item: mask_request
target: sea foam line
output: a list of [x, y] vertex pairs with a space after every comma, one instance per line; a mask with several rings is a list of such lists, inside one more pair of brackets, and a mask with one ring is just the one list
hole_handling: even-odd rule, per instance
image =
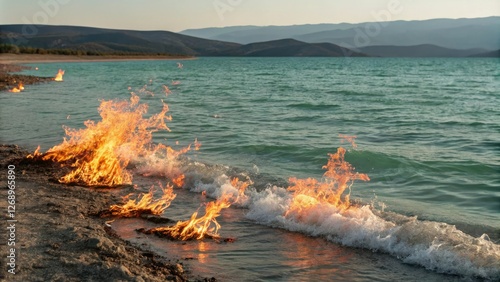
[[214, 179], [213, 183], [205, 183], [199, 180], [191, 185], [191, 192], [204, 192], [209, 197], [218, 198], [222, 195], [231, 195], [236, 206], [248, 208], [246, 217], [255, 221], [256, 223], [325, 238], [330, 241], [346, 246], [363, 248], [392, 255], [406, 263], [419, 265], [435, 272], [458, 275], [466, 277], [477, 277], [494, 280], [500, 278], [500, 246], [491, 241], [486, 234], [476, 238], [469, 235], [446, 223], [420, 220], [415, 217], [408, 217], [401, 215], [395, 215], [393, 219], [388, 212], [383, 218], [378, 215], [379, 211], [374, 210], [371, 205], [357, 206], [343, 211], [332, 205], [325, 203], [317, 203], [298, 213], [288, 213], [292, 198], [291, 194], [284, 188], [275, 186], [259, 191], [252, 189], [247, 190], [244, 197], [238, 196], [238, 189], [232, 186], [228, 177], [223, 174]]

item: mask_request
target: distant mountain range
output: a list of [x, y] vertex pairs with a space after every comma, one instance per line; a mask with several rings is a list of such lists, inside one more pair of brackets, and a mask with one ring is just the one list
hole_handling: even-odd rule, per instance
[[151, 54], [162, 53], [180, 55], [203, 55], [221, 52], [226, 49], [230, 49], [241, 45], [240, 44], [197, 38], [167, 31], [145, 31], [123, 30], [107, 29], [87, 27], [69, 26], [59, 26], [39, 25], [35, 26], [15, 25], [0, 25], [0, 41], [3, 43], [15, 43], [13, 44], [48, 49], [72, 49], [108, 53], [117, 51], [126, 52]]
[[438, 19], [414, 21], [371, 22], [355, 24], [344, 23], [336, 24], [295, 25], [291, 26], [238, 26], [219, 28], [190, 29], [179, 32], [183, 34], [202, 38], [232, 42], [243, 44], [290, 38], [309, 43], [322, 43], [327, 42], [350, 48], [359, 48], [376, 45], [381, 46], [411, 46], [427, 44], [453, 49], [471, 49], [476, 48], [490, 50], [500, 49], [500, 17], [489, 17], [485, 18], [461, 19]]
[[48, 49], [66, 49], [99, 52], [105, 53], [122, 52], [153, 54], [163, 54], [205, 56], [288, 56], [292, 57], [299, 56], [314, 56], [331, 57], [354, 56], [368, 56], [330, 43], [312, 44], [290, 39], [248, 44], [247, 45], [199, 38], [166, 31], [140, 31], [107, 29], [70, 26], [51, 26], [43, 25], [35, 26], [36, 34], [23, 37], [23, 32], [29, 27], [21, 25], [0, 25], [0, 43], [22, 43], [17, 45]]
[[[120, 53], [147, 54], [163, 54], [199, 56], [310, 57], [341, 57], [345, 56], [360, 57], [368, 56], [383, 57], [499, 57], [500, 41], [500, 32], [496, 31], [500, 23], [500, 16], [480, 19], [438, 20], [403, 22], [387, 22], [380, 32], [380, 36], [369, 37], [369, 44], [365, 46], [356, 45], [356, 37], [365, 24], [330, 24], [272, 27], [256, 27], [250, 26], [202, 29], [185, 31], [181, 34], [167, 31], [140, 31], [71, 26], [57, 26], [39, 25], [35, 26], [19, 25], [0, 25], [0, 43], [17, 45], [27, 47], [57, 50], [78, 50], [106, 54]], [[227, 36], [257, 41], [245, 44], [218, 40], [221, 39], [228, 40]], [[331, 35], [340, 40], [319, 40]], [[447, 47], [439, 44], [435, 42], [447, 42]], [[449, 47], [453, 41], [458, 48]], [[378, 44], [386, 41], [394, 44]], [[334, 25], [337, 29], [331, 30]], [[331, 41], [341, 42], [336, 44]], [[459, 30], [463, 31], [459, 36]], [[200, 38], [194, 36], [207, 37]]]
[[434, 45], [428, 44], [421, 44], [423, 45], [407, 46], [389, 46], [385, 45], [379, 46], [371, 46], [360, 48], [361, 52], [368, 54], [371, 56], [384, 57], [467, 57], [486, 53], [488, 50], [478, 48], [461, 50], [446, 48]]

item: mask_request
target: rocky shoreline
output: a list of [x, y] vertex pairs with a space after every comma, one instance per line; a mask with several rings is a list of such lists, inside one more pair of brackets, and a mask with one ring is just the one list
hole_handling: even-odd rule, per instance
[[[97, 215], [112, 204], [121, 203], [120, 197], [108, 189], [92, 189], [84, 187], [62, 185], [53, 180], [61, 169], [57, 163], [37, 161], [26, 159], [28, 152], [14, 145], [0, 145], [0, 180], [2, 184], [4, 200], [0, 201], [0, 209], [7, 212], [10, 206], [15, 206], [15, 211], [11, 217], [4, 212], [3, 225], [12, 226], [15, 246], [5, 239], [1, 247], [4, 272], [0, 272], [0, 280], [21, 281], [216, 281], [216, 278], [204, 278], [196, 277], [185, 270], [181, 261], [174, 261], [138, 247], [118, 237], [106, 223], [106, 219], [101, 218]], [[9, 178], [9, 169], [15, 172], [15, 186], [7, 185]], [[14, 265], [10, 265], [8, 256], [14, 247]], [[10, 204], [7, 199], [10, 194], [15, 196]], [[15, 271], [8, 271], [13, 266]], [[14, 190], [13, 194], [8, 190]]]
[[41, 77], [29, 75], [13, 74], [11, 72], [19, 72], [27, 69], [31, 69], [31, 67], [9, 64], [0, 64], [0, 91], [7, 91], [19, 85], [19, 83], [24, 83], [22, 84], [27, 85], [39, 83], [52, 81], [55, 79], [52, 77]]

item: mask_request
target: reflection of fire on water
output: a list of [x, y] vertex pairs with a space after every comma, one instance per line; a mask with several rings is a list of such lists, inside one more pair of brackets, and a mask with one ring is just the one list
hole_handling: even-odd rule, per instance
[[64, 70], [59, 69], [57, 74], [56, 75], [54, 79], [54, 81], [63, 81], [63, 76], [65, 72]]
[[58, 180], [62, 183], [76, 183], [91, 186], [115, 186], [125, 184], [131, 184], [132, 176], [126, 169], [131, 159], [150, 154], [152, 149], [151, 141], [153, 132], [161, 129], [169, 130], [164, 120], [168, 120], [172, 118], [166, 115], [169, 107], [164, 103], [162, 111], [148, 118], [142, 118], [148, 108], [148, 104], [139, 104], [140, 97], [132, 95], [129, 101], [102, 101], [99, 110], [102, 120], [96, 123], [90, 120], [85, 122], [86, 128], [78, 130], [65, 127], [66, 137], [62, 143], [50, 149], [42, 155], [37, 151], [29, 157], [57, 161], [63, 165], [73, 167], [73, 171]]
[[365, 174], [355, 173], [352, 165], [344, 160], [344, 156], [346, 152], [345, 148], [339, 147], [336, 154], [329, 154], [330, 158], [327, 164], [323, 168], [327, 170], [324, 174], [324, 178], [320, 181], [312, 178], [305, 179], [289, 178], [291, 185], [288, 190], [293, 192], [293, 199], [291, 205], [284, 216], [292, 216], [299, 219], [308, 214], [308, 210], [319, 204], [328, 204], [334, 206], [340, 211], [346, 211], [350, 206], [349, 197], [350, 193], [342, 197], [345, 190], [351, 187], [355, 180], [370, 181], [369, 177]]
[[205, 209], [205, 214], [197, 219], [198, 212], [194, 212], [189, 220], [185, 221], [179, 221], [176, 225], [168, 227], [160, 227], [141, 231], [147, 234], [155, 234], [161, 237], [165, 237], [173, 239], [186, 241], [195, 239], [200, 240], [206, 238], [219, 239], [220, 237], [218, 233], [220, 226], [216, 219], [219, 216], [222, 209], [230, 207], [229, 198], [224, 196], [217, 200], [207, 203]]
[[163, 193], [161, 197], [155, 200], [153, 199], [154, 195], [153, 186], [148, 193], [143, 194], [141, 198], [138, 197], [136, 200], [129, 199], [132, 194], [130, 194], [124, 197], [124, 200], [128, 200], [125, 204], [121, 205], [113, 205], [105, 212], [101, 213], [101, 217], [113, 216], [120, 217], [139, 217], [143, 214], [157, 215], [161, 215], [170, 205], [177, 195], [173, 193], [173, 186], [169, 185], [168, 184], [165, 188], [160, 185], [160, 187]]

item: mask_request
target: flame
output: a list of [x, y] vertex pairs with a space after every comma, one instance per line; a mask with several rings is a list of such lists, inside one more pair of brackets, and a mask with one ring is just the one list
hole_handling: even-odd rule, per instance
[[169, 86], [163, 85], [162, 84], [163, 90], [166, 96], [169, 96], [167, 95], [171, 94], [171, 90], [167, 87]]
[[25, 89], [24, 86], [24, 85], [21, 81], [16, 88], [15, 86], [14, 88], [9, 90], [9, 92], [16, 93], [18, 93]]
[[181, 82], [177, 80], [178, 81], [172, 81], [171, 84], [173, 85], [177, 85], [181, 84]]
[[179, 176], [173, 179], [172, 180], [173, 183], [178, 187], [183, 187], [185, 179], [185, 175], [184, 174], [180, 174]]
[[340, 139], [341, 137], [341, 142], [345, 141], [344, 140], [350, 143], [352, 147], [352, 148], [356, 149], [357, 148], [357, 144], [355, 142], [355, 138], [356, 140], [357, 136], [352, 136], [341, 134], [339, 134]]
[[56, 81], [63, 81], [63, 76], [65, 72], [64, 70], [59, 69], [57, 74], [56, 75], [54, 79]]
[[128, 200], [125, 204], [121, 205], [112, 205], [109, 209], [109, 213], [114, 216], [125, 217], [138, 217], [142, 214], [161, 215], [170, 205], [177, 195], [173, 193], [173, 186], [168, 185], [164, 188], [160, 183], [160, 187], [163, 193], [162, 197], [158, 199], [154, 200], [153, 197], [154, 189], [153, 191], [154, 186], [152, 186], [148, 193], [142, 194], [142, 197], [135, 200], [129, 199], [132, 194], [127, 195], [123, 200]]
[[200, 240], [207, 237], [214, 238], [219, 238], [218, 232], [220, 228], [220, 224], [216, 220], [222, 209], [230, 207], [229, 198], [224, 196], [217, 200], [207, 203], [205, 209], [205, 214], [201, 217], [197, 218], [199, 212], [194, 212], [189, 220], [185, 221], [179, 221], [176, 225], [169, 227], [161, 227], [148, 230], [147, 233], [153, 233], [170, 237], [174, 239], [183, 240], [183, 241], [195, 239]]
[[52, 160], [73, 167], [73, 171], [58, 180], [62, 183], [79, 183], [89, 186], [113, 186], [131, 183], [132, 176], [126, 169], [131, 159], [143, 155], [151, 154], [151, 147], [152, 133], [161, 129], [169, 130], [164, 120], [171, 120], [171, 117], [166, 115], [168, 107], [164, 102], [162, 111], [146, 119], [142, 117], [148, 110], [147, 104], [139, 104], [140, 98], [133, 94], [129, 101], [102, 101], [99, 107], [99, 112], [102, 118], [100, 122], [96, 123], [90, 120], [84, 123], [86, 128], [78, 130], [65, 127], [66, 137], [62, 143], [50, 149], [42, 156], [43, 160]]
[[355, 180], [370, 181], [369, 177], [365, 174], [355, 173], [354, 169], [350, 163], [346, 162], [344, 158], [346, 150], [340, 146], [335, 154], [329, 154], [328, 164], [322, 167], [326, 170], [324, 177], [321, 181], [311, 178], [304, 179], [290, 178], [289, 181], [292, 185], [288, 187], [288, 191], [293, 191], [293, 199], [290, 207], [286, 214], [302, 215], [310, 208], [319, 203], [329, 204], [337, 207], [340, 211], [344, 211], [350, 207], [349, 197], [350, 192], [342, 198], [344, 191], [348, 188], [350, 189]]
[[239, 196], [243, 196], [245, 191], [249, 186], [250, 185], [254, 184], [253, 183], [251, 180], [245, 181], [240, 181], [237, 177], [233, 177], [235, 178], [231, 179], [231, 185], [237, 189], [238, 189], [238, 194]]

